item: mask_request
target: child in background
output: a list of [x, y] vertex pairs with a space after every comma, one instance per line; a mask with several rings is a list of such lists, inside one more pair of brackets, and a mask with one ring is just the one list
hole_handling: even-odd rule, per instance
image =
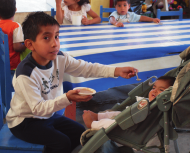
[[10, 65], [11, 73], [12, 77], [13, 77], [15, 70], [20, 62], [20, 53], [24, 51], [26, 48], [23, 42], [24, 42], [24, 38], [22, 28], [20, 24], [16, 22], [14, 22], [14, 17], [16, 10], [16, 0], [1, 0], [0, 3], [0, 27], [1, 27], [3, 32], [8, 35], [9, 47]]
[[62, 93], [63, 86], [62, 85], [64, 73], [66, 73], [76, 77], [116, 77], [120, 76], [124, 78], [131, 78], [137, 73], [137, 69], [130, 67], [115, 67], [103, 65], [96, 63], [92, 64], [81, 60], [77, 60], [70, 56], [65, 52], [59, 51], [60, 47], [59, 36], [59, 24], [54, 18], [43, 12], [36, 12], [28, 15], [23, 24], [24, 40], [26, 47], [32, 51], [17, 67], [13, 80], [13, 84], [15, 91], [15, 93], [11, 101], [10, 108], [7, 114], [6, 118], [8, 126], [13, 135], [26, 142], [45, 145], [45, 152], [50, 153], [70, 153], [74, 148], [80, 144], [80, 136], [86, 129], [80, 124], [64, 116], [60, 115], [55, 112], [64, 108], [72, 103], [72, 101], [78, 102], [85, 101], [89, 101], [93, 96], [82, 96], [78, 94], [81, 90], [71, 90], [66, 93]]
[[[122, 112], [118, 111], [113, 111], [102, 113], [98, 113], [98, 114], [88, 110], [89, 111], [85, 110], [84, 109], [83, 120], [87, 128], [97, 129], [98, 130], [102, 128], [102, 127], [105, 128], [109, 127], [111, 124], [115, 122], [115, 120], [113, 118], [119, 114], [120, 113]], [[164, 76], [160, 76], [155, 82], [153, 86], [151, 91], [150, 91], [148, 96], [149, 100], [150, 101], [151, 101], [156, 98], [159, 94], [169, 87], [172, 86], [175, 80], [175, 78], [174, 77]], [[140, 107], [140, 102], [139, 105]], [[138, 99], [137, 101], [139, 101]], [[142, 100], [142, 97], [141, 98]]]
[[138, 15], [133, 12], [128, 12], [128, 11], [130, 7], [130, 0], [115, 0], [115, 5], [116, 11], [113, 12], [109, 17], [109, 22], [114, 25], [118, 27], [122, 27], [124, 26], [123, 23], [126, 22], [150, 22], [159, 23], [160, 21], [161, 20], [157, 18], [153, 18], [141, 15]]
[[[62, 1], [63, 0], [56, 0], [56, 18], [59, 24], [72, 24], [72, 15], [82, 15], [82, 21], [81, 21], [83, 25], [87, 25], [91, 24], [100, 23], [101, 21], [101, 19], [91, 8], [89, 0], [64, 0], [64, 4]], [[92, 18], [91, 20], [87, 19], [87, 14]]]

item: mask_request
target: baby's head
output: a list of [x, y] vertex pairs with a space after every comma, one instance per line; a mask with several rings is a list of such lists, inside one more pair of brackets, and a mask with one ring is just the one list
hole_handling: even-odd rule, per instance
[[151, 101], [155, 98], [162, 92], [166, 89], [171, 86], [173, 86], [173, 85], [175, 81], [175, 77], [166, 76], [162, 76], [158, 78], [155, 82], [153, 86], [151, 91], [150, 91], [148, 96], [149, 100], [150, 101]]
[[42, 66], [43, 66], [47, 65], [50, 61], [55, 59], [56, 58], [60, 48], [59, 35], [59, 23], [51, 16], [43, 12], [33, 12], [35, 13], [30, 13], [22, 24], [23, 28], [25, 46], [32, 51], [32, 56], [37, 63]]
[[8, 19], [12, 18], [15, 14], [16, 10], [16, 0], [1, 0], [0, 3], [0, 18], [4, 19]]
[[65, 5], [67, 5], [68, 6], [73, 4], [74, 3], [78, 3], [78, 5], [82, 6], [82, 5], [90, 3], [90, 1], [88, 0], [64, 0]]
[[115, 0], [114, 3], [116, 9], [118, 13], [118, 14], [122, 15], [126, 15], [130, 7], [130, 0]]

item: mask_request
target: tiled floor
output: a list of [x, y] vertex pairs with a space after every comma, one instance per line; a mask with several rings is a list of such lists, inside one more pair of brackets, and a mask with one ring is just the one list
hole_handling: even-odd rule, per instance
[[[46, 2], [46, 0], [16, 0], [17, 13], [18, 12], [27, 12], [42, 11], [50, 11], [52, 6], [48, 5]], [[53, 1], [55, 0], [51, 0]]]

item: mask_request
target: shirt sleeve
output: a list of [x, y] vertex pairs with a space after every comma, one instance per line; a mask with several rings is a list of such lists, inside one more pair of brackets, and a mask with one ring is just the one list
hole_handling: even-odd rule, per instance
[[105, 129], [109, 127], [109, 126], [115, 122], [115, 120], [111, 119], [102, 119], [99, 121], [93, 121], [91, 125], [92, 130], [93, 129], [97, 129], [98, 130], [102, 128], [106, 128]]
[[108, 112], [108, 111], [104, 113], [98, 113], [98, 120], [105, 119], [110, 119], [116, 116], [122, 112], [118, 111], [112, 111]]
[[63, 52], [65, 59], [65, 64], [64, 62], [65, 68], [65, 73], [69, 74], [75, 77], [82, 77], [86, 78], [93, 77], [98, 78], [102, 77], [106, 78], [110, 77], [114, 78], [114, 74], [115, 70], [116, 67], [107, 65], [103, 65], [98, 63], [95, 63], [87, 62], [83, 60], [77, 60], [74, 58], [68, 55], [67, 53]]
[[114, 13], [113, 11], [109, 17], [110, 20], [110, 17], [114, 17], [117, 21], [118, 15], [117, 11], [114, 11]]
[[90, 11], [91, 7], [91, 5], [89, 4], [85, 4], [82, 6], [85, 11], [86, 12]]
[[18, 23], [16, 23], [20, 26], [16, 28], [15, 28], [13, 32], [13, 43], [24, 42], [24, 37], [22, 28], [20, 24]]
[[132, 12], [128, 12], [129, 16], [130, 14], [129, 21], [130, 22], [139, 22], [141, 15], [137, 15], [136, 13]]

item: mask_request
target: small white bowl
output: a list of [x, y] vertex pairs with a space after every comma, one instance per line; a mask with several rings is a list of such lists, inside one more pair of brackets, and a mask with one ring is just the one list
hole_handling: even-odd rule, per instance
[[96, 93], [96, 91], [94, 89], [85, 87], [77, 87], [72, 90], [80, 89], [79, 90], [81, 91], [77, 94], [84, 95], [92, 95]]

